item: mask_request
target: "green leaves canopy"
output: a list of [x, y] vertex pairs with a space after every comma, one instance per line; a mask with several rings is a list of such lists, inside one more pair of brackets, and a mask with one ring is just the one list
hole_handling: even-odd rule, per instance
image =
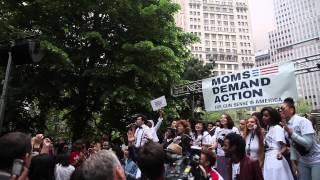
[[39, 65], [30, 65], [16, 66], [13, 72], [13, 78], [10, 84], [10, 97], [8, 103], [7, 114], [15, 114], [11, 117], [6, 116], [6, 123], [20, 119], [15, 124], [17, 128], [19, 123], [28, 120], [26, 125], [22, 129], [30, 128], [34, 131], [42, 131], [46, 128], [45, 121], [53, 110], [64, 113], [62, 119], [66, 119], [73, 133], [73, 139], [79, 138], [99, 130], [103, 132], [113, 128], [122, 128], [126, 117], [135, 112], [150, 113], [149, 100], [162, 95], [169, 95], [171, 85], [178, 82], [183, 71], [183, 61], [187, 59], [190, 54], [186, 47], [196, 40], [192, 35], [184, 33], [175, 26], [173, 14], [179, 9], [177, 5], [168, 0], [79, 0], [75, 1], [55, 0], [1, 0], [0, 17], [0, 37], [4, 39], [12, 39], [26, 36], [30, 34], [40, 34], [42, 48], [46, 51], [45, 57]]

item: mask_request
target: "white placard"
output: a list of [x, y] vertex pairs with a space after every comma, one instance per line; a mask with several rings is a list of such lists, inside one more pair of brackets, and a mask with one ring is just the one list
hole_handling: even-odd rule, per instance
[[164, 107], [167, 106], [167, 102], [166, 101], [165, 96], [162, 96], [158, 98], [151, 101], [151, 105], [154, 112], [155, 111], [159, 110]]
[[290, 97], [297, 100], [297, 90], [293, 63], [286, 63], [284, 64], [278, 64], [254, 68], [231, 74], [214, 77], [202, 80], [202, 88], [206, 111], [217, 111], [229, 109], [274, 104], [282, 103], [285, 98]]

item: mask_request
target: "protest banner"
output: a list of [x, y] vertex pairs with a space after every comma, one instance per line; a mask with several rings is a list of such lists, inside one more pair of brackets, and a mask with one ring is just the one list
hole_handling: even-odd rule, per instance
[[278, 64], [244, 70], [240, 72], [209, 78], [202, 80], [202, 88], [205, 107], [206, 111], [216, 111], [229, 109], [276, 104], [280, 103], [287, 97], [291, 97], [295, 99], [298, 97], [293, 63], [286, 63], [282, 64]]
[[153, 111], [155, 111], [159, 110], [164, 107], [167, 106], [167, 102], [166, 101], [165, 96], [162, 96], [158, 98], [153, 100], [150, 102], [152, 107]]

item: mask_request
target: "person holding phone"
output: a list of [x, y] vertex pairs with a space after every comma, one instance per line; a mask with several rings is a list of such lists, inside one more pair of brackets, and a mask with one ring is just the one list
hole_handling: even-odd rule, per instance
[[11, 132], [0, 137], [0, 180], [24, 180], [28, 178], [28, 169], [30, 165], [31, 159], [31, 151], [32, 147], [31, 142], [31, 137], [24, 133], [18, 132]]
[[40, 154], [32, 157], [32, 159], [29, 170], [29, 179], [33, 180], [34, 179], [40, 180], [45, 179], [49, 179], [54, 176], [54, 172], [55, 160], [53, 154], [53, 144], [52, 140], [48, 137], [44, 137], [43, 141], [41, 145], [41, 149]]
[[256, 117], [252, 116], [252, 117], [246, 120], [246, 128], [244, 132], [244, 137], [246, 144], [246, 153], [250, 158], [255, 160], [259, 160], [260, 167], [263, 167], [264, 159], [264, 135], [265, 133], [263, 129], [262, 129], [258, 119]]
[[299, 179], [317, 180], [320, 179], [320, 143], [310, 120], [307, 119], [296, 114], [296, 111], [294, 101], [292, 98], [286, 98], [279, 109], [282, 119], [282, 124], [289, 138], [290, 145], [290, 158], [292, 162], [292, 171], [294, 175]]

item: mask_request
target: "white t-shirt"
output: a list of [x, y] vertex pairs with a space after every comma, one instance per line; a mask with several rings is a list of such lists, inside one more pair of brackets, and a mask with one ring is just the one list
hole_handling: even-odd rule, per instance
[[232, 163], [232, 180], [238, 180], [237, 177], [238, 176], [240, 175], [240, 162], [238, 163]]
[[[297, 115], [295, 115], [291, 117], [291, 118], [288, 122], [288, 127], [294, 130], [294, 132], [301, 136], [303, 135], [310, 134], [315, 134], [311, 121], [310, 121], [307, 119]], [[299, 160], [300, 161], [307, 164], [319, 163], [320, 161], [320, 144], [318, 139], [315, 135], [313, 138], [313, 143], [309, 153], [304, 156], [301, 156]]]
[[[215, 136], [217, 143], [219, 139], [225, 140], [224, 139], [224, 138], [227, 134], [231, 133], [235, 133], [239, 134], [239, 132], [238, 128], [234, 127], [232, 129], [224, 128], [217, 127], [214, 135]], [[223, 156], [225, 155], [224, 150], [223, 150], [221, 145], [219, 144], [221, 143], [218, 143], [217, 150], [217, 155], [219, 156]]]
[[[246, 143], [246, 151], [247, 155], [249, 155], [251, 159], [258, 160], [259, 156], [258, 158], [259, 147], [260, 149], [259, 144], [259, 139], [257, 134], [254, 135], [254, 137], [251, 131], [246, 137], [245, 139]], [[261, 148], [263, 148], [262, 146]]]
[[270, 126], [270, 127], [267, 134], [266, 133], [265, 142], [265, 146], [268, 148], [265, 150], [278, 150], [278, 152], [281, 148], [281, 144], [278, 142], [281, 142], [286, 143], [285, 139], [285, 135], [284, 130], [280, 125], [276, 125], [274, 126]]
[[192, 135], [193, 143], [194, 146], [206, 145], [213, 144], [213, 142], [214, 138], [206, 131], [204, 131], [203, 134], [201, 134], [196, 137], [195, 138], [195, 134]]
[[72, 165], [70, 165], [67, 167], [65, 167], [60, 164], [56, 164], [55, 169], [54, 176], [55, 174], [55, 180], [69, 180], [71, 176], [72, 172], [73, 173], [75, 169]]
[[205, 136], [205, 140], [203, 144], [211, 144], [212, 145], [215, 141], [216, 143], [216, 138], [213, 134], [212, 137], [208, 132]]

